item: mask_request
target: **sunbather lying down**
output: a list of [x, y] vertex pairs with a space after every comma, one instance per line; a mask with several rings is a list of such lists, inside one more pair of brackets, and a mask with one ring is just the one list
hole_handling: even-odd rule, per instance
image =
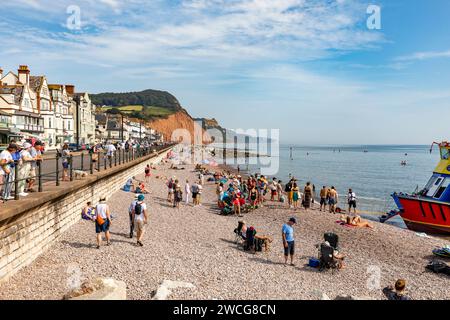
[[353, 217], [348, 216], [347, 219], [347, 224], [350, 225], [360, 227], [371, 228], [372, 230], [373, 226], [366, 221], [363, 221], [360, 216]]

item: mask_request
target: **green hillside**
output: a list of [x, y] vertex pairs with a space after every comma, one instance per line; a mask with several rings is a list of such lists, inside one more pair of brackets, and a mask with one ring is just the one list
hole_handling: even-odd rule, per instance
[[135, 117], [142, 117], [145, 119], [149, 120], [157, 118], [166, 117], [182, 109], [177, 99], [168, 92], [148, 89], [140, 92], [114, 93], [108, 93], [92, 94], [91, 97], [92, 102], [98, 106], [104, 112], [111, 109], [118, 109], [123, 113]]

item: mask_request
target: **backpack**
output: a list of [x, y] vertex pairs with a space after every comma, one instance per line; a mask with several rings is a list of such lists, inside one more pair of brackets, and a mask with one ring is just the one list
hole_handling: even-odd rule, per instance
[[141, 215], [142, 213], [142, 205], [140, 203], [136, 203], [134, 211], [135, 215]]

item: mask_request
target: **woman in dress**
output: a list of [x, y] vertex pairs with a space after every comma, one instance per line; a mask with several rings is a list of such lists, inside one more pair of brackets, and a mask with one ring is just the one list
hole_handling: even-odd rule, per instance
[[304, 189], [303, 206], [306, 209], [304, 210], [308, 210], [311, 206], [312, 197], [313, 193], [312, 188], [310, 182], [307, 182], [307, 183]]

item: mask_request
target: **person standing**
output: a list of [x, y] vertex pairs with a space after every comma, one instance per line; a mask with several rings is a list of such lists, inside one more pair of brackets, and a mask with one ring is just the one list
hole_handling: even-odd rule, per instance
[[288, 199], [288, 202], [289, 208], [292, 208], [293, 202], [293, 194], [292, 190], [293, 186], [293, 179], [292, 177], [288, 183], [287, 183], [285, 187], [285, 191], [287, 195]]
[[222, 182], [221, 182], [217, 185], [216, 190], [216, 192], [218, 204], [218, 205], [220, 208], [221, 204], [224, 192], [223, 188], [224, 186]]
[[308, 210], [311, 206], [313, 192], [310, 181], [309, 183], [308, 181], [304, 189], [303, 206], [306, 209], [304, 210]]
[[284, 249], [285, 266], [287, 264], [289, 256], [291, 261], [291, 266], [294, 266], [294, 262], [293, 262], [295, 251], [294, 231], [293, 226], [297, 223], [296, 219], [294, 217], [290, 218], [288, 222], [282, 226], [282, 237]]
[[283, 191], [282, 180], [278, 180], [277, 184], [277, 188], [278, 202], [281, 202], [281, 199], [283, 195]]
[[29, 152], [32, 146], [29, 142], [25, 142], [22, 147], [22, 149], [20, 153], [19, 172], [18, 177], [19, 180], [18, 185], [18, 190], [15, 190], [17, 191], [19, 196], [23, 197], [28, 195], [29, 194], [25, 192], [25, 189], [27, 185], [27, 179], [29, 178], [31, 169], [31, 162], [35, 160], [35, 159], [31, 157], [30, 152]]
[[334, 186], [332, 186], [328, 193], [329, 201], [329, 209], [330, 213], [335, 213], [336, 208], [338, 201], [338, 194]]
[[175, 187], [174, 196], [174, 202], [173, 207], [179, 208], [180, 207], [180, 203], [182, 200], [183, 193], [181, 189], [181, 186], [177, 183]]
[[278, 188], [277, 178], [276, 180], [275, 176], [272, 181], [270, 186], [271, 194], [271, 201], [275, 201], [275, 197], [277, 196]]
[[3, 184], [2, 193], [1, 193], [3, 201], [11, 200], [15, 198], [10, 196], [12, 188], [14, 181], [14, 171], [12, 165], [14, 165], [13, 155], [17, 150], [17, 144], [9, 144], [6, 150], [3, 150], [0, 154], [0, 176], [4, 177], [2, 182]]
[[36, 181], [37, 173], [36, 168], [37, 170], [37, 165], [38, 161], [42, 163], [42, 159], [43, 143], [40, 141], [36, 141], [38, 142], [35, 142], [34, 146], [31, 147], [30, 152], [31, 157], [34, 159], [31, 163], [31, 168], [29, 181], [27, 190], [29, 191], [27, 192], [36, 192], [33, 188]]
[[185, 203], [186, 205], [189, 204], [189, 196], [191, 192], [191, 188], [189, 182], [189, 180], [186, 180], [185, 187]]
[[101, 197], [99, 203], [96, 207], [95, 214], [95, 223], [97, 238], [97, 249], [100, 249], [102, 238], [102, 233], [105, 233], [106, 240], [108, 246], [111, 244], [110, 239], [110, 231], [109, 231], [111, 224], [111, 216], [109, 207], [106, 202], [106, 197]]
[[145, 168], [145, 180], [147, 183], [150, 182], [151, 173], [151, 169], [149, 164], [147, 164], [147, 166]]
[[197, 200], [199, 189], [198, 183], [194, 182], [191, 187], [193, 203], [194, 206], [198, 205], [197, 204]]
[[145, 231], [145, 225], [147, 224], [148, 220], [147, 206], [144, 202], [145, 198], [144, 195], [139, 195], [137, 201], [137, 202], [133, 210], [133, 220], [134, 220], [137, 233], [137, 245], [141, 246], [142, 248], [143, 244], [142, 241]]
[[70, 180], [68, 171], [69, 167], [69, 164], [70, 152], [68, 143], [64, 143], [61, 154], [63, 170], [63, 174], [62, 181], [68, 181]]
[[357, 215], [356, 206], [357, 208], [356, 201], [357, 200], [356, 195], [351, 188], [350, 188], [348, 192], [347, 198], [348, 204], [348, 213], [351, 214], [351, 210], [353, 207], [354, 215], [355, 216]]
[[327, 203], [327, 198], [328, 190], [326, 186], [323, 186], [323, 187], [320, 192], [320, 211], [325, 211]]
[[110, 142], [109, 141], [106, 147], [106, 155], [111, 166], [112, 162], [112, 159], [116, 151], [116, 147]]
[[297, 210], [298, 208], [298, 202], [300, 198], [300, 190], [297, 184], [295, 183], [294, 183], [292, 188], [293, 196], [292, 201], [293, 199], [293, 204], [294, 210]]
[[138, 194], [136, 194], [133, 201], [131, 203], [128, 210], [129, 214], [130, 229], [129, 238], [132, 239], [134, 235], [134, 229], [135, 225], [134, 224], [133, 211], [135, 207], [138, 200]]
[[197, 205], [201, 206], [201, 196], [203, 188], [202, 183], [203, 182], [199, 181], [198, 186], [198, 191], [196, 199], [197, 203]]

